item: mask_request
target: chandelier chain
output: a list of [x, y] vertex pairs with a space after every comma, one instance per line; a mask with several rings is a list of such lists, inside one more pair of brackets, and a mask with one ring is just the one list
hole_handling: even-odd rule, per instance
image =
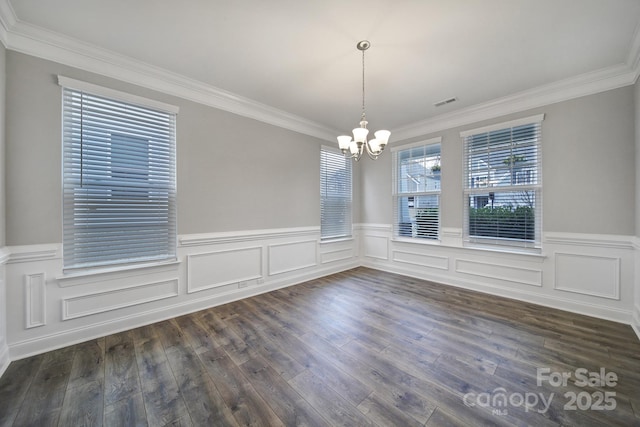
[[363, 48], [362, 53], [362, 120], [365, 120], [365, 51]]
[[346, 135], [338, 136], [339, 147], [344, 155], [358, 162], [365, 151], [371, 159], [376, 160], [384, 149], [388, 142], [390, 134], [389, 130], [380, 130], [375, 133], [375, 138], [367, 139], [368, 133], [365, 106], [366, 97], [365, 86], [365, 52], [370, 46], [369, 40], [362, 40], [356, 46], [362, 53], [362, 114], [359, 128], [353, 129], [353, 137]]

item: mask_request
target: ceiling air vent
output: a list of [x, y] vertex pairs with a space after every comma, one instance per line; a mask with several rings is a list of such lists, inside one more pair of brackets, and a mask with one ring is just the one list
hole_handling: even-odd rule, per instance
[[443, 105], [449, 104], [458, 100], [457, 99], [456, 97], [450, 97], [452, 98], [445, 99], [435, 103], [434, 105], [435, 107], [439, 107]]

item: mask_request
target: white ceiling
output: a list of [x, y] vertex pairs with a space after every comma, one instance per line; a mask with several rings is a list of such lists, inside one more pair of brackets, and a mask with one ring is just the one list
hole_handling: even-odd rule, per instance
[[[273, 0], [2, 0], [3, 20], [9, 48], [27, 51], [19, 33], [78, 41], [85, 56], [92, 49], [130, 58], [171, 73], [172, 77], [194, 80], [215, 92], [219, 89], [313, 122], [326, 129], [348, 131], [359, 122], [361, 98], [361, 55], [355, 44], [365, 38], [373, 44], [366, 54], [366, 110], [371, 129], [387, 128], [393, 130], [437, 116], [449, 114], [513, 94], [563, 82], [578, 81], [591, 74], [607, 76], [610, 70], [630, 70], [636, 66], [639, 47], [640, 0], [627, 0]], [[459, 101], [437, 108], [432, 104], [455, 95]]]

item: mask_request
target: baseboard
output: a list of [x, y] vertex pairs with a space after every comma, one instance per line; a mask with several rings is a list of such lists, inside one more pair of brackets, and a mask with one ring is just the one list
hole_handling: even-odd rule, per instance
[[273, 280], [261, 285], [238, 289], [234, 291], [187, 301], [153, 310], [136, 313], [136, 315], [118, 318], [103, 322], [63, 331], [28, 340], [12, 343], [6, 356], [7, 360], [17, 360], [93, 339], [143, 326], [187, 314], [287, 287], [357, 267], [359, 263], [355, 260], [342, 263], [277, 280]]
[[2, 376], [8, 367], [11, 361], [10, 356], [9, 349], [6, 344], [3, 344], [0, 348], [0, 377]]
[[583, 315], [626, 324], [631, 324], [633, 312], [600, 305], [579, 302], [556, 296], [552, 296], [495, 285], [489, 285], [471, 280], [462, 279], [444, 275], [432, 274], [427, 275], [423, 272], [418, 272], [388, 263], [369, 262], [365, 261], [361, 264], [366, 267], [419, 279], [432, 281], [441, 284], [508, 298]]
[[631, 325], [637, 336], [639, 340], [640, 338], [640, 305], [636, 304], [635, 303], [634, 309], [634, 313], [633, 313]]

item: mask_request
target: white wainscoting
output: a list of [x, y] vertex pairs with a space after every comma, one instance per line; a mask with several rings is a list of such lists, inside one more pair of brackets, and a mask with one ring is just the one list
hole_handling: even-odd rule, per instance
[[5, 268], [6, 262], [8, 261], [10, 254], [6, 248], [0, 248], [0, 326], [0, 377], [3, 374], [9, 365], [11, 360], [7, 340], [7, 327], [6, 327], [8, 319], [6, 315], [7, 310]]
[[457, 258], [455, 272], [495, 280], [542, 287], [542, 268], [527, 268], [516, 266], [502, 264], [494, 262], [483, 262], [470, 259]]
[[46, 281], [45, 273], [25, 274], [25, 328], [29, 329], [31, 328], [43, 326], [46, 324]]
[[631, 324], [640, 337], [640, 291], [634, 271], [640, 271], [640, 248], [634, 239], [623, 236], [600, 236], [550, 233], [544, 236], [544, 251], [538, 255], [471, 249], [450, 242], [460, 242], [461, 230], [447, 229], [448, 244], [419, 243], [392, 239], [392, 226], [377, 224], [357, 224], [352, 238], [321, 243], [319, 227], [217, 233], [179, 236], [178, 260], [174, 262], [64, 275], [62, 268], [60, 244], [10, 247], [0, 256], [0, 302], [6, 309], [6, 316], [0, 316], [0, 374], [8, 365], [9, 361], [258, 294], [363, 265], [373, 268]]
[[635, 304], [634, 309], [633, 318], [631, 324], [631, 325], [639, 339], [640, 339], [640, 304]]
[[634, 307], [631, 325], [640, 340], [640, 238], [636, 237], [634, 240], [635, 260], [635, 273], [633, 283], [634, 281]]
[[277, 275], [314, 267], [318, 264], [317, 258], [318, 248], [318, 241], [317, 240], [310, 240], [291, 242], [272, 244], [268, 245], [268, 272], [269, 276]]
[[359, 224], [356, 225], [362, 245], [362, 250], [363, 256], [370, 259], [385, 260], [389, 260], [389, 236], [392, 231], [391, 225], [379, 224]]
[[179, 236], [178, 259], [172, 262], [80, 272], [69, 274], [62, 272], [61, 244], [24, 246], [7, 248], [6, 266], [6, 282], [0, 282], [0, 304], [6, 290], [6, 316], [0, 317], [0, 333], [6, 325], [6, 338], [0, 334], [0, 369], [6, 368], [10, 361], [102, 336], [136, 327], [346, 270], [359, 266], [357, 238], [321, 243], [319, 226], [298, 228], [231, 232]]
[[449, 269], [449, 258], [445, 256], [441, 256], [425, 254], [418, 251], [395, 249], [392, 252], [392, 261], [399, 263], [403, 263], [427, 268], [431, 268], [448, 271]]
[[364, 240], [363, 245], [366, 256], [370, 258], [374, 258], [382, 260], [387, 260], [388, 258], [389, 246], [388, 239], [382, 236], [364, 236]]
[[94, 292], [62, 299], [62, 321], [89, 316], [116, 310], [128, 307], [137, 306], [147, 303], [164, 299], [178, 296], [178, 278], [172, 280], [132, 285], [134, 286], [127, 286], [103, 292]]
[[[558, 233], [545, 233], [542, 254], [493, 250], [466, 247], [462, 245], [462, 230], [447, 228], [442, 242], [426, 241], [414, 241], [404, 238], [393, 239], [391, 226], [378, 224], [358, 224], [364, 248], [360, 256], [361, 264], [368, 267], [502, 296], [629, 324], [632, 323], [634, 308], [634, 285], [635, 271], [640, 271], [634, 264], [635, 253], [639, 251], [633, 247], [634, 238], [629, 236], [593, 235]], [[384, 255], [386, 250], [392, 255], [388, 259]]]
[[235, 283], [239, 284], [246, 281], [261, 279], [263, 275], [262, 270], [262, 246], [249, 247], [187, 255], [187, 292], [192, 293]]
[[320, 264], [326, 264], [341, 261], [345, 261], [353, 259], [357, 248], [356, 248], [352, 239], [347, 241], [325, 242], [321, 242], [321, 248], [325, 246], [330, 248], [320, 253]]
[[555, 289], [563, 291], [619, 300], [620, 295], [620, 281], [621, 257], [610, 257], [563, 253], [555, 252]]

